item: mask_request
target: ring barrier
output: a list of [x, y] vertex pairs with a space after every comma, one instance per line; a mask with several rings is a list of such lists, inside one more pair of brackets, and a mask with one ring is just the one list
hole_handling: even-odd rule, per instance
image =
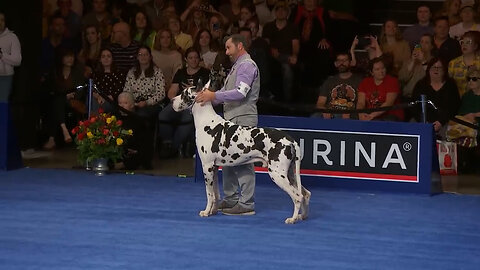
[[17, 142], [17, 138], [15, 130], [10, 114], [10, 108], [9, 103], [4, 102], [0, 102], [0, 170], [10, 170], [17, 169], [23, 167], [23, 165], [19, 147]]
[[[391, 122], [383, 121], [363, 121], [343, 119], [327, 119], [303, 117], [292, 117], [259, 115], [259, 127], [269, 127], [284, 130], [299, 143], [302, 153], [301, 169], [302, 181], [307, 185], [318, 185], [324, 187], [415, 193], [432, 194], [441, 192], [441, 185], [437, 152], [435, 142], [435, 133], [432, 124], [424, 123]], [[382, 111], [417, 105], [419, 101], [381, 108], [360, 111], [364, 112]], [[255, 167], [258, 181], [266, 181], [270, 182], [267, 169], [260, 167]], [[195, 177], [196, 181], [203, 181], [203, 175], [200, 161], [197, 154]], [[338, 110], [323, 110], [327, 112], [338, 112]], [[359, 112], [360, 110], [352, 110], [347, 113]], [[434, 106], [431, 102], [426, 101], [429, 105]]]

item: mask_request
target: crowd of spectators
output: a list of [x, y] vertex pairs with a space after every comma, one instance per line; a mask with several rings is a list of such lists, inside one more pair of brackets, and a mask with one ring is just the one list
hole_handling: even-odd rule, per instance
[[[419, 5], [417, 11], [417, 21], [402, 30], [394, 19], [385, 19], [380, 31], [360, 31], [352, 6], [354, 1], [305, 0], [301, 1], [257, 0], [200, 0], [178, 1], [156, 0], [44, 0], [44, 25], [40, 76], [48, 95], [45, 99], [45, 115], [49, 128], [49, 138], [45, 145], [49, 150], [56, 145], [52, 137], [60, 126], [66, 143], [72, 140], [65, 126], [65, 109], [79, 110], [71, 100], [86, 102], [84, 95], [72, 93], [77, 83], [82, 84], [85, 79], [92, 78], [103, 95], [94, 95], [93, 105], [111, 111], [121, 92], [131, 92], [136, 113], [150, 118], [161, 119], [159, 133], [164, 149], [174, 149], [162, 154], [166, 157], [175, 156], [181, 144], [188, 140], [193, 127], [172, 129], [165, 127], [165, 122], [189, 119], [188, 115], [176, 114], [168, 105], [168, 100], [187, 86], [195, 86], [200, 78], [205, 78], [210, 69], [229, 69], [231, 64], [225, 54], [223, 39], [227, 35], [239, 33], [246, 37], [248, 51], [257, 63], [261, 74], [261, 97], [289, 104], [295, 103], [316, 105], [316, 109], [356, 109], [385, 107], [417, 99], [422, 94], [437, 104], [438, 110], [429, 114], [428, 122], [433, 123], [439, 138], [445, 139], [449, 119], [464, 112], [472, 122], [480, 121], [480, 104], [471, 102], [478, 94], [478, 77], [471, 75], [480, 69], [480, 27], [476, 22], [479, 16], [479, 5], [473, 0], [446, 0], [441, 10], [431, 10], [428, 5]], [[342, 114], [316, 113], [312, 115], [326, 118], [346, 118], [363, 120], [404, 121], [415, 121], [419, 119], [417, 111], [401, 109], [358, 114], [348, 113]], [[468, 113], [458, 109], [468, 103]], [[275, 113], [263, 110], [260, 102], [260, 110], [264, 113]]]

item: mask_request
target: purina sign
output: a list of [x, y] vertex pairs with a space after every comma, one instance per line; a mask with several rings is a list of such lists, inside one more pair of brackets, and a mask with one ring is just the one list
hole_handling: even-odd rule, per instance
[[346, 178], [389, 181], [419, 182], [419, 135], [355, 132], [341, 131], [289, 129], [283, 129], [299, 142], [302, 152], [301, 175], [313, 175]]

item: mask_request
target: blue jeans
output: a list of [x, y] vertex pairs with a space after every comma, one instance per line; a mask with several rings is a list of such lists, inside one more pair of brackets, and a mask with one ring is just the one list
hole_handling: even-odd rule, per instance
[[[183, 143], [193, 134], [194, 126], [193, 121], [193, 117], [189, 110], [186, 110], [179, 112], [174, 111], [172, 107], [172, 103], [170, 103], [160, 112], [158, 117], [160, 122], [159, 125], [159, 135], [164, 142], [171, 141], [174, 149], [178, 149], [182, 143]], [[179, 123], [179, 126], [175, 126], [176, 123]], [[191, 123], [185, 123], [191, 121]]]
[[13, 75], [9, 75], [11, 76], [0, 76], [0, 102], [8, 103], [9, 99], [9, 96], [12, 90], [13, 80]]

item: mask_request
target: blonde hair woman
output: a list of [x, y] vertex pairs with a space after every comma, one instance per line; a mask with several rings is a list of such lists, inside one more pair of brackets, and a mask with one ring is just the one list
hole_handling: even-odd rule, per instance
[[165, 78], [165, 83], [166, 89], [169, 89], [172, 80], [174, 75], [183, 65], [183, 61], [181, 53], [177, 50], [177, 46], [174, 39], [172, 32], [168, 29], [162, 29], [157, 32], [152, 52], [153, 61], [157, 67], [159, 67], [163, 74]]
[[410, 47], [407, 41], [404, 40], [401, 31], [399, 30], [397, 22], [393, 20], [388, 20], [383, 24], [382, 28], [379, 40], [380, 40], [380, 45], [381, 51], [385, 54], [390, 54], [393, 58], [393, 64], [391, 72], [393, 75], [397, 76], [400, 69], [404, 63], [410, 59]]

